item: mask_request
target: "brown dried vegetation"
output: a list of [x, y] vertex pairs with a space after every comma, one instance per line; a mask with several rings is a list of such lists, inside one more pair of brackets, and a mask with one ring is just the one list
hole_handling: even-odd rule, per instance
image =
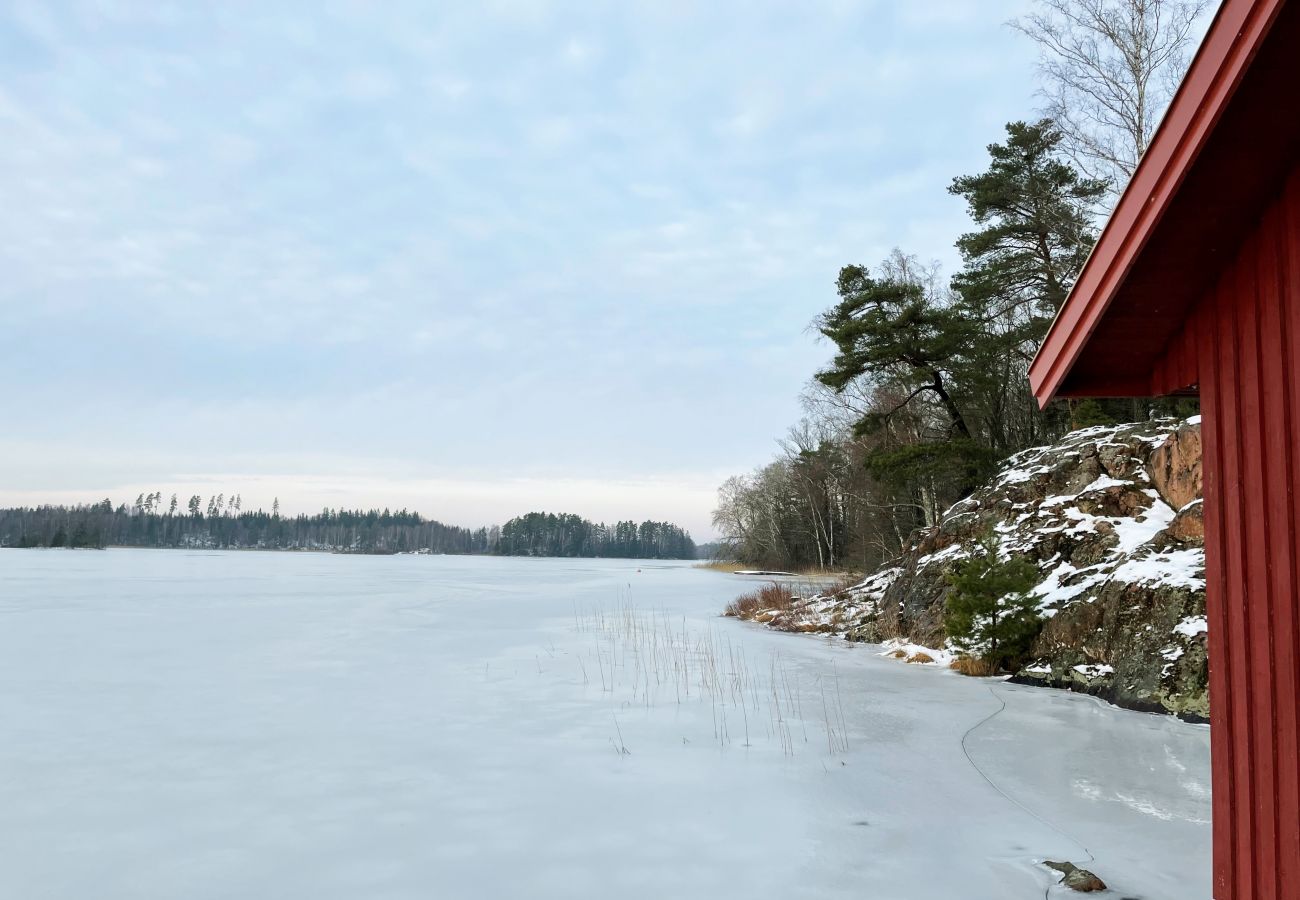
[[789, 589], [775, 583], [769, 583], [738, 597], [727, 606], [724, 612], [725, 616], [751, 620], [764, 611], [781, 612], [789, 612], [794, 598]]
[[964, 675], [976, 677], [986, 677], [996, 675], [999, 670], [996, 661], [987, 659], [967, 656], [960, 656], [949, 667]]

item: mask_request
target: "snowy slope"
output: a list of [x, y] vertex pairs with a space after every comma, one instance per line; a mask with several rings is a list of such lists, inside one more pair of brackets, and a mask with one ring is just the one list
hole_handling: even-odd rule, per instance
[[937, 526], [917, 535], [902, 558], [848, 591], [803, 599], [779, 615], [765, 617], [774, 628], [836, 632], [857, 640], [914, 642], [918, 647], [943, 648], [942, 613], [949, 588], [947, 575], [985, 533], [995, 534], [1001, 553], [1029, 558], [1042, 576], [1034, 591], [1048, 621], [1034, 649], [1039, 658], [1019, 674], [1023, 680], [1094, 693], [1125, 706], [1174, 712], [1195, 720], [1208, 716], [1207, 663], [1204, 628], [1204, 556], [1200, 497], [1199, 419], [1083, 429], [1056, 443], [1012, 456], [990, 483], [948, 511]]

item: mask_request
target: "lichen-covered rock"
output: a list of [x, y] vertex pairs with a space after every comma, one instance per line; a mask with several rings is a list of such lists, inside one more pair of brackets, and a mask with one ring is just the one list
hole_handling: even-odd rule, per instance
[[[1006, 554], [1027, 557], [1037, 565], [1043, 578], [1035, 590], [1047, 621], [1033, 650], [1038, 659], [1016, 675], [1022, 681], [1087, 692], [1127, 707], [1174, 713], [1198, 721], [1209, 716], [1204, 628], [1205, 600], [1199, 421], [1194, 418], [1085, 429], [1071, 433], [1056, 444], [1025, 451], [1009, 459], [993, 480], [947, 512], [939, 524], [919, 534], [895, 564], [842, 595], [835, 630], [852, 640], [878, 642], [899, 637], [929, 647], [944, 646], [943, 617], [952, 569], [991, 530]], [[791, 614], [797, 620], [814, 612], [824, 622], [836, 613], [836, 603], [828, 597], [797, 602]]]

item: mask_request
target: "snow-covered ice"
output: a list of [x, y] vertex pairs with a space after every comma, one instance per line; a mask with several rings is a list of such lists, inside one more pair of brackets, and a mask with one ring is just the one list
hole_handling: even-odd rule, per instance
[[1115, 708], [1083, 696], [1025, 687], [880, 658], [881, 647], [770, 631], [715, 615], [738, 590], [734, 577], [681, 564], [628, 561], [112, 550], [0, 552], [0, 897], [118, 900], [264, 898], [790, 898], [1041, 898], [1053, 878], [1035, 860], [1067, 859], [1094, 870], [1124, 898], [1206, 898], [1210, 895], [1208, 729]]

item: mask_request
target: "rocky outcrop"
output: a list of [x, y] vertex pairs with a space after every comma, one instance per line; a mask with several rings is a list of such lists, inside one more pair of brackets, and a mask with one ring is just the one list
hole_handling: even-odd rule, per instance
[[830, 622], [850, 639], [877, 642], [901, 638], [928, 647], [944, 647], [943, 615], [952, 569], [983, 536], [993, 532], [1003, 553], [1030, 558], [1040, 570], [1041, 581], [1034, 590], [1046, 621], [1033, 650], [1036, 659], [1015, 675], [1019, 681], [1087, 692], [1131, 708], [1169, 712], [1197, 721], [1208, 717], [1201, 467], [1199, 418], [1082, 429], [1055, 444], [1022, 452], [1008, 460], [994, 480], [948, 511], [939, 524], [917, 536], [897, 563], [836, 597], [814, 597], [794, 605], [787, 618], [797, 623]]
[[1202, 497], [1202, 449], [1199, 423], [1182, 422], [1152, 454], [1147, 468], [1152, 484], [1163, 500], [1174, 509], [1182, 509], [1193, 501]]

